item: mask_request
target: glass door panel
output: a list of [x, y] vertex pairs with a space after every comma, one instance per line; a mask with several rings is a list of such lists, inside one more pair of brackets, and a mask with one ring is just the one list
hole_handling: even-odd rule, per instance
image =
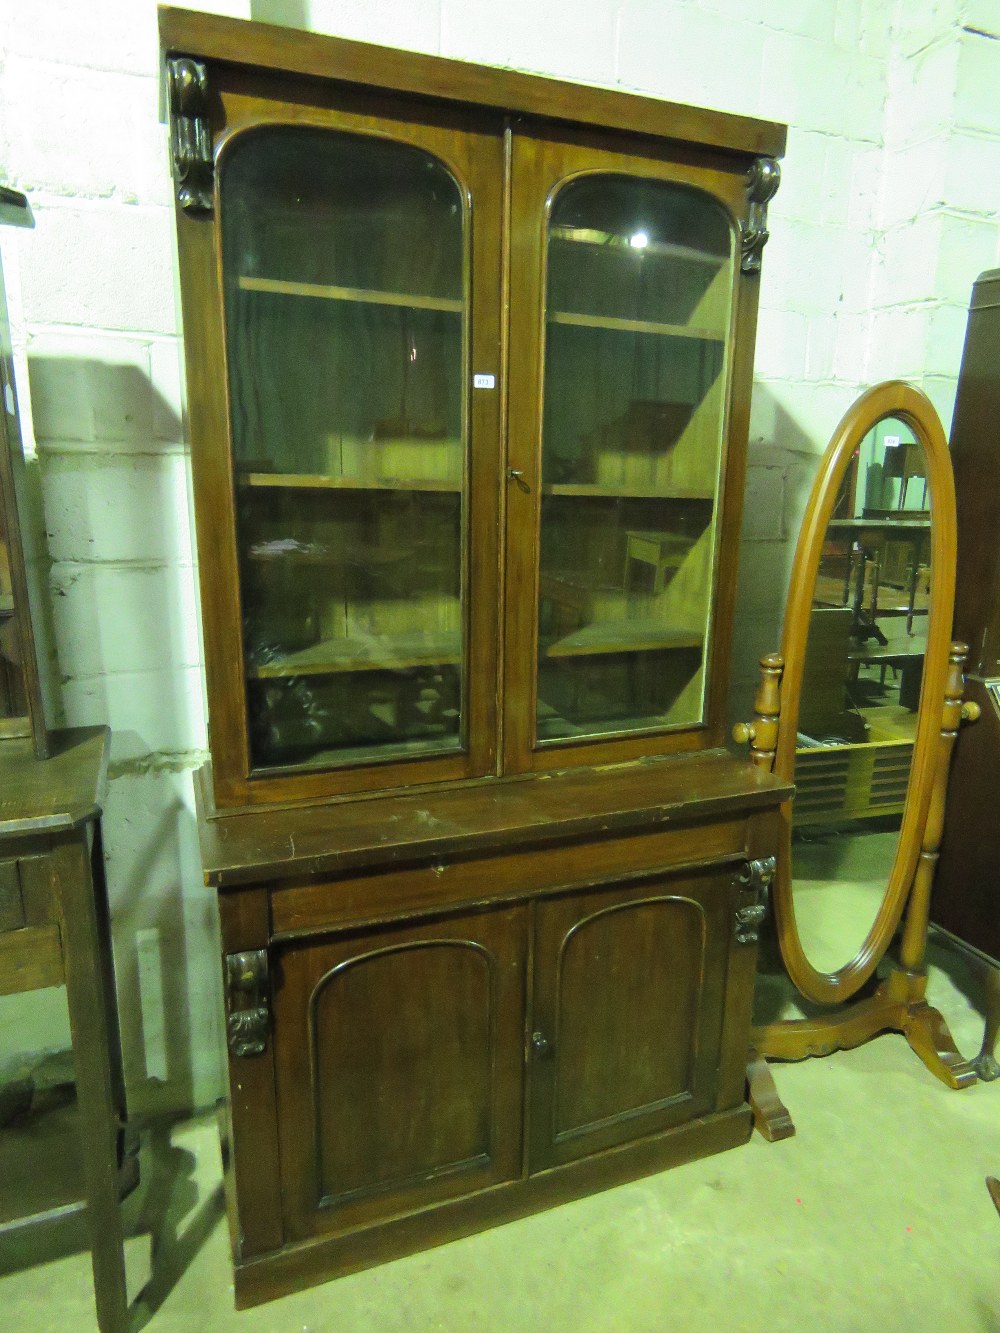
[[590, 175], [570, 183], [555, 197], [548, 228], [538, 630], [537, 741], [548, 743], [699, 724], [703, 718], [716, 551], [716, 520], [724, 426], [726, 364], [733, 279], [731, 223], [718, 202], [684, 185], [608, 175]]
[[222, 245], [251, 768], [330, 766], [457, 751], [464, 747], [466, 460], [465, 379], [468, 278], [462, 193], [448, 169], [426, 152], [388, 140], [289, 125], [248, 133], [224, 155], [221, 176]]

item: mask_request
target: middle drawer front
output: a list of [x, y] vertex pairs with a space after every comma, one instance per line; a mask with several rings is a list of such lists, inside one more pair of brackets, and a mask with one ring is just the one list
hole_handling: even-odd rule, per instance
[[458, 909], [464, 904], [513, 901], [565, 890], [614, 883], [627, 876], [681, 868], [714, 865], [744, 856], [748, 841], [748, 820], [737, 818], [620, 837], [600, 837], [572, 842], [555, 841], [539, 847], [364, 873], [353, 871], [342, 879], [278, 885], [271, 891], [271, 933], [276, 940], [341, 928], [403, 919]]

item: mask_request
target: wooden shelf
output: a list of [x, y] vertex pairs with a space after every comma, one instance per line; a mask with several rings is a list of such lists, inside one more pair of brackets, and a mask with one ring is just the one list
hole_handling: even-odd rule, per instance
[[323, 549], [297, 549], [293, 547], [252, 547], [246, 552], [245, 559], [253, 564], [269, 564], [313, 566], [325, 566], [344, 565], [343, 555]]
[[340, 639], [320, 642], [271, 662], [251, 668], [249, 676], [258, 680], [286, 678], [308, 675], [329, 675], [363, 671], [390, 671], [422, 666], [452, 666], [461, 664], [462, 639], [460, 631], [452, 632], [399, 634], [374, 643], [370, 640], [354, 639]]
[[242, 488], [320, 490], [403, 491], [460, 494], [463, 488], [461, 481], [416, 479], [410, 480], [363, 480], [355, 478], [326, 476], [322, 474], [286, 474], [257, 472], [237, 474], [237, 485]]
[[646, 619], [639, 620], [595, 622], [557, 640], [543, 650], [543, 656], [553, 658], [592, 655], [609, 655], [702, 648], [704, 635], [690, 630], [672, 630], [664, 627], [661, 622]]
[[544, 717], [540, 715], [538, 722], [538, 740], [541, 745], [550, 745], [573, 739], [622, 737], [661, 732], [669, 728], [690, 723], [691, 719], [676, 719], [671, 717], [669, 712], [658, 714], [653, 713], [602, 720], [575, 721], [570, 717], [551, 709]]
[[695, 247], [666, 242], [649, 242], [643, 246], [633, 246], [629, 236], [596, 229], [565, 226], [556, 226], [549, 231], [550, 239], [589, 246], [635, 256], [654, 256], [697, 265], [717, 271], [727, 262], [728, 256], [713, 255]]
[[457, 299], [344, 287], [332, 285], [298, 282], [241, 275], [239, 279], [240, 290], [263, 293], [316, 298], [336, 301], [456, 313], [461, 313], [464, 307], [463, 301]]
[[716, 499], [713, 491], [693, 488], [674, 488], [668, 491], [649, 486], [591, 484], [587, 483], [554, 483], [542, 485], [542, 495], [588, 498], [652, 499], [664, 501], [687, 501], [712, 502]]
[[913, 535], [918, 535], [930, 531], [930, 520], [925, 518], [913, 519], [891, 518], [847, 518], [845, 519], [832, 519], [828, 524], [828, 531], [838, 532], [859, 531]]
[[560, 325], [666, 336], [703, 342], [724, 343], [726, 335], [722, 332], [693, 326], [592, 315], [572, 312], [553, 311], [548, 314], [548, 322]]
[[319, 770], [333, 766], [381, 761], [394, 758], [405, 759], [421, 756], [452, 754], [462, 749], [462, 740], [458, 734], [414, 738], [393, 743], [381, 742], [376, 746], [361, 745], [325, 750], [318, 750], [307, 759], [296, 759], [285, 765], [276, 758], [274, 762], [254, 769], [255, 775], [272, 777], [304, 770]]

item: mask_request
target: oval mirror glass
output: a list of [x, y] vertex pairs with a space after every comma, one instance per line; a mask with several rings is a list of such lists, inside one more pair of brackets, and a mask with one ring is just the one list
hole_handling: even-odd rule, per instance
[[796, 735], [791, 843], [794, 915], [804, 953], [819, 972], [832, 973], [859, 954], [882, 906], [896, 854], [912, 764], [930, 609], [931, 512], [925, 449], [906, 421], [892, 415], [876, 422], [853, 451], [823, 537], [809, 613]]

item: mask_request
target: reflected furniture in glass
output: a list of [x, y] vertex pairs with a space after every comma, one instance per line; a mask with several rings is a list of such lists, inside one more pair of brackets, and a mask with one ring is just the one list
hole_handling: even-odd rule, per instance
[[885, 829], [898, 828], [906, 799], [926, 648], [931, 576], [931, 520], [924, 450], [905, 421], [889, 417], [875, 423], [853, 452], [827, 525], [816, 572], [799, 703], [794, 819], [799, 835], [810, 836], [825, 828], [830, 834], [856, 820], [879, 821]]
[[199, 779], [201, 854], [219, 904], [229, 1052], [228, 1177], [238, 1303], [245, 1304], [747, 1139], [746, 1062], [757, 926], [773, 861], [777, 808], [790, 786], [722, 749], [760, 261], [784, 127], [256, 24], [163, 10], [160, 19], [170, 105], [212, 760]]

